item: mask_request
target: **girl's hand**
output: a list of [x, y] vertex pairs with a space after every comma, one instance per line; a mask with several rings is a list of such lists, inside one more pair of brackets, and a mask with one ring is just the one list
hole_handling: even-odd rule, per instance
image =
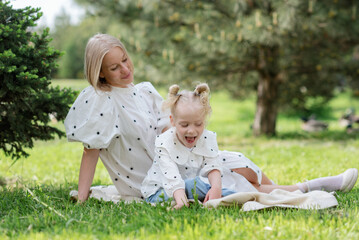
[[186, 206], [186, 204], [178, 203], [172, 208], [177, 210], [180, 209], [184, 206]]
[[179, 209], [183, 207], [184, 206], [189, 206], [188, 200], [184, 189], [177, 189], [173, 194], [174, 199], [176, 203], [176, 205], [172, 208], [176, 209]]
[[222, 189], [217, 187], [211, 187], [211, 188], [206, 195], [206, 196], [203, 203], [206, 203], [208, 200], [221, 198], [222, 196]]
[[222, 189], [221, 174], [219, 170], [215, 169], [208, 174], [208, 178], [211, 185], [211, 188], [206, 195], [206, 196], [203, 203], [206, 203], [208, 200], [221, 198], [222, 193]]

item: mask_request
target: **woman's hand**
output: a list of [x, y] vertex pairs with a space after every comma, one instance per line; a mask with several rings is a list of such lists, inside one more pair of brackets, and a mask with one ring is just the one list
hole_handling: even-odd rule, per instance
[[78, 188], [78, 202], [82, 202], [86, 201], [89, 195], [90, 187], [92, 183], [95, 172], [96, 166], [98, 161], [99, 153], [99, 149], [88, 149], [84, 148], [81, 164], [80, 169]]

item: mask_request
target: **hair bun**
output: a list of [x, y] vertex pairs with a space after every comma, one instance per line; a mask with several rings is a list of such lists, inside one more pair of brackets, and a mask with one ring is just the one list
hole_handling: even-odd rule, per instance
[[205, 93], [209, 94], [209, 87], [206, 83], [202, 83], [198, 85], [197, 84], [196, 90], [195, 88], [194, 92], [196, 95], [202, 95], [200, 94]]
[[180, 87], [176, 84], [175, 84], [169, 87], [169, 95], [177, 95], [179, 91]]

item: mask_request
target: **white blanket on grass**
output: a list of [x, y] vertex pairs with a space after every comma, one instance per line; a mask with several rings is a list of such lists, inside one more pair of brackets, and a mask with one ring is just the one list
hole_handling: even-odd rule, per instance
[[268, 194], [267, 193], [253, 192], [243, 192], [234, 194], [218, 199], [210, 200], [204, 204], [205, 207], [210, 208], [215, 208], [219, 206], [232, 206], [236, 205], [240, 206], [243, 211], [257, 210], [274, 207], [288, 208], [307, 209], [323, 209], [331, 207], [337, 206], [338, 204], [337, 200], [334, 195], [334, 192], [330, 193], [323, 191], [312, 191], [307, 193], [303, 193], [300, 191], [290, 192], [283, 190], [277, 189]]
[[[335, 197], [333, 192], [329, 193], [324, 191], [314, 191], [306, 193], [302, 193], [301, 191], [289, 192], [284, 190], [276, 189], [270, 193], [250, 192], [243, 192], [237, 193], [218, 199], [210, 200], [204, 204], [204, 207], [211, 208], [215, 208], [220, 206], [224, 206], [228, 207], [233, 206], [240, 206], [242, 211], [248, 211], [257, 210], [274, 207], [287, 208], [307, 209], [309, 210], [330, 208], [338, 205], [337, 199]], [[99, 186], [91, 187], [91, 192], [89, 197], [105, 201], [111, 201], [115, 203], [120, 201], [131, 202], [135, 201], [140, 203], [144, 199], [128, 196], [121, 196], [113, 185], [111, 186]], [[77, 191], [74, 190], [70, 192], [70, 197], [77, 199]]]

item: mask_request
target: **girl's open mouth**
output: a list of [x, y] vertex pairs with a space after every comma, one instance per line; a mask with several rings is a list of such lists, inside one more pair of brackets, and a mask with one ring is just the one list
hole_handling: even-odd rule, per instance
[[185, 137], [186, 141], [189, 143], [193, 143], [196, 139], [196, 137]]

